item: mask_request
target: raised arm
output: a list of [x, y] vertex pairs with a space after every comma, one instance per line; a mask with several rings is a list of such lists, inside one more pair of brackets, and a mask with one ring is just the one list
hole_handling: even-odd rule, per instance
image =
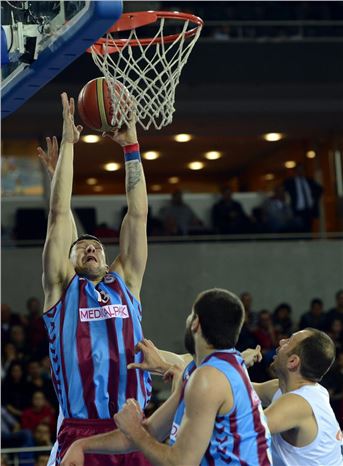
[[[53, 136], [52, 139], [50, 137], [46, 137], [46, 141], [47, 147], [46, 152], [41, 146], [37, 147], [38, 156], [40, 159], [46, 170], [51, 183], [56, 169], [58, 158], [59, 150], [58, 146], [58, 142], [56, 136]], [[70, 218], [72, 225], [72, 238], [71, 242], [74, 242], [78, 236], [76, 223], [71, 208], [70, 211]]]
[[48, 309], [59, 300], [65, 287], [75, 272], [69, 261], [69, 250], [75, 231], [75, 225], [70, 214], [73, 177], [73, 167], [74, 145], [79, 139], [83, 127], [74, 125], [74, 101], [71, 97], [69, 101], [67, 94], [61, 94], [63, 109], [63, 131], [60, 152], [51, 185], [51, 192], [49, 210], [47, 234], [43, 254], [43, 287], [45, 296], [44, 309]]
[[122, 146], [124, 152], [126, 176], [126, 194], [128, 207], [128, 211], [123, 220], [120, 233], [120, 250], [118, 258], [111, 265], [110, 270], [115, 271], [122, 275], [126, 283], [136, 297], [139, 298], [142, 281], [147, 259], [147, 226], [148, 204], [145, 179], [142, 165], [136, 131], [135, 122], [132, 120], [128, 126], [124, 126], [119, 130], [114, 131], [111, 135], [105, 134]]

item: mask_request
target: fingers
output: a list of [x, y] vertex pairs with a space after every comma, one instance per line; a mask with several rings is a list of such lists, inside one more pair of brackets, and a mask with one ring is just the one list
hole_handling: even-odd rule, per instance
[[127, 365], [127, 368], [128, 370], [133, 369], [138, 369], [143, 370], [145, 369], [145, 365], [142, 363], [131, 363]]
[[52, 146], [54, 153], [56, 153], [57, 155], [58, 151], [58, 144], [57, 137], [55, 136], [53, 136]]
[[77, 126], [77, 130], [80, 134], [83, 130], [83, 126], [79, 125]]
[[69, 109], [72, 116], [74, 116], [75, 108], [75, 103], [74, 98], [71, 97], [69, 101]]

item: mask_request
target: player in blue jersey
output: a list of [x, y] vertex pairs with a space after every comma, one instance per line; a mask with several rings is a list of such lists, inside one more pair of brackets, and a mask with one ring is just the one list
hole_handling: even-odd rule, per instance
[[[111, 430], [115, 427], [112, 416], [121, 409], [127, 398], [135, 397], [143, 410], [150, 395], [150, 380], [148, 374], [137, 370], [127, 372], [127, 364], [138, 362], [142, 355], [135, 355], [135, 345], [142, 339], [140, 290], [147, 257], [146, 222], [148, 209], [146, 187], [134, 122], [110, 134], [111, 138], [123, 147], [126, 171], [126, 187], [128, 211], [122, 223], [118, 257], [108, 266], [102, 243], [95, 237], [86, 234], [78, 238], [71, 210], [74, 144], [78, 142], [83, 127], [74, 125], [74, 100], [63, 93], [61, 97], [63, 108], [63, 132], [59, 156], [52, 180], [47, 235], [43, 255], [43, 285], [45, 298], [43, 318], [48, 332], [52, 378], [64, 418], [58, 436], [57, 465], [71, 443], [78, 438]], [[131, 457], [101, 457], [92, 454], [88, 459], [88, 466], [127, 465], [145, 465], [149, 464], [141, 454], [136, 453]]]
[[[142, 411], [135, 399], [128, 400], [123, 408], [114, 418], [120, 430], [102, 435], [76, 441], [63, 459], [62, 466], [83, 466], [86, 452], [102, 451], [103, 453], [141, 450], [153, 465], [198, 466], [213, 466], [226, 465], [267, 466], [272, 464], [270, 453], [270, 436], [259, 399], [251, 384], [242, 356], [234, 349], [243, 321], [244, 312], [243, 305], [237, 297], [226, 290], [213, 289], [201, 293], [195, 301], [192, 311], [186, 322], [185, 346], [188, 352], [195, 357], [186, 368], [179, 384], [169, 399], [148, 419], [144, 420]], [[169, 435], [170, 445], [162, 443]]]

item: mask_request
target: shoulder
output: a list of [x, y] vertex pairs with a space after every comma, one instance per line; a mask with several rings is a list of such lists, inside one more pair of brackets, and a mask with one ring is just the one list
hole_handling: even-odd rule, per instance
[[187, 401], [187, 396], [203, 402], [209, 400], [222, 400], [223, 396], [227, 391], [229, 381], [221, 371], [214, 367], [206, 365], [198, 368], [192, 374], [186, 387], [185, 397]]
[[293, 416], [298, 419], [302, 419], [312, 415], [312, 408], [309, 402], [299, 393], [287, 393], [280, 396], [277, 400], [273, 402], [272, 406], [277, 409], [282, 411], [289, 416]]

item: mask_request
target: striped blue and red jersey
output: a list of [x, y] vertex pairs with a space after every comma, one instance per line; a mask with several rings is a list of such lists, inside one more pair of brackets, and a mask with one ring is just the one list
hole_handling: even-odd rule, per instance
[[[213, 432], [205, 454], [199, 466], [223, 466], [229, 464], [233, 466], [267, 466], [272, 465], [270, 446], [271, 446], [271, 437], [261, 405], [259, 398], [253, 388], [243, 359], [238, 351], [233, 349], [216, 351], [204, 359], [200, 366], [211, 366], [222, 372], [228, 380], [231, 386], [233, 397], [233, 406], [229, 412], [224, 415], [216, 416]], [[186, 385], [192, 374], [197, 368], [193, 361], [186, 368], [183, 375], [184, 384], [178, 407], [175, 415], [170, 438], [171, 446], [175, 443], [185, 410], [184, 393]]]
[[110, 418], [121, 409], [127, 398], [135, 398], [143, 410], [149, 399], [151, 394], [151, 381], [149, 373], [135, 369], [127, 370], [127, 364], [141, 361], [143, 357], [141, 353], [135, 354], [135, 346], [143, 337], [141, 322], [141, 305], [129, 290], [121, 277], [115, 272], [107, 274], [96, 286], [88, 279], [75, 275], [57, 304], [42, 315], [48, 332], [52, 379], [60, 406], [65, 418], [85, 419], [105, 419]]

